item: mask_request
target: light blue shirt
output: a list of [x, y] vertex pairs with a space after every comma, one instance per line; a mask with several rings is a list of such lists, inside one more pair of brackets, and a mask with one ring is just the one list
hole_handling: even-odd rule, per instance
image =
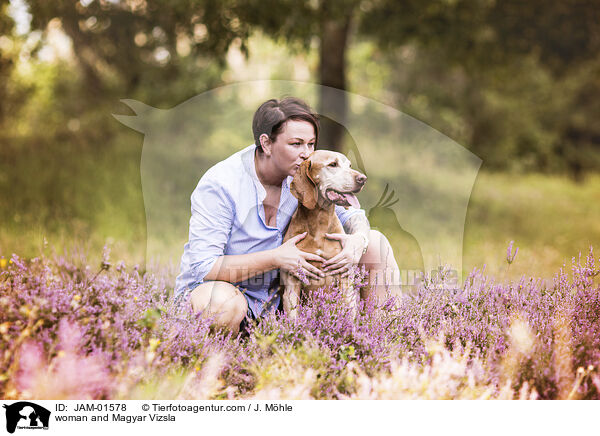
[[[256, 175], [255, 166], [255, 151], [256, 145], [252, 144], [210, 168], [202, 177], [191, 196], [191, 216], [189, 230], [189, 241], [185, 244], [180, 267], [180, 273], [176, 280], [175, 295], [179, 296], [204, 282], [204, 277], [209, 273], [218, 257], [225, 255], [239, 255], [273, 249], [281, 245], [289, 222], [298, 205], [297, 200], [290, 191], [289, 187], [293, 178], [289, 176], [283, 180], [275, 227], [267, 226], [264, 213], [263, 202], [266, 196], [266, 191]], [[234, 284], [246, 295], [250, 309], [256, 318], [261, 315], [266, 301], [270, 301], [270, 306], [278, 308], [280, 295], [269, 295], [270, 286], [278, 274], [278, 270], [274, 269]], [[342, 224], [355, 214], [365, 215], [364, 210], [336, 206], [335, 211]]]

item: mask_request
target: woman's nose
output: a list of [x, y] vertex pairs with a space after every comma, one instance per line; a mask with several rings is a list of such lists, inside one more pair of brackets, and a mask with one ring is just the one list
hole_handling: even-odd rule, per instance
[[301, 152], [300, 157], [302, 157], [304, 159], [309, 158], [307, 157], [311, 154], [311, 150], [309, 145], [307, 144], [305, 144]]

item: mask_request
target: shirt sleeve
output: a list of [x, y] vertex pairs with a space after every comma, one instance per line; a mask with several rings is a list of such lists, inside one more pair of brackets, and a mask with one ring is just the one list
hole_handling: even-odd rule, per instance
[[335, 205], [335, 211], [343, 227], [347, 220], [351, 217], [355, 215], [360, 214], [366, 217], [366, 212], [362, 209], [357, 209], [353, 207], [346, 209], [342, 206]]
[[233, 201], [224, 188], [215, 180], [201, 180], [191, 196], [191, 215], [189, 231], [189, 259], [191, 272], [197, 283], [201, 283], [212, 268], [217, 258], [224, 254], [225, 248], [228, 241], [232, 226], [234, 215]]

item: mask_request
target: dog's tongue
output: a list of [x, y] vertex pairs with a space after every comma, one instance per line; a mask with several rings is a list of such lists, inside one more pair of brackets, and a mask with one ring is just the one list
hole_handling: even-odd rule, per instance
[[357, 209], [360, 209], [360, 205], [355, 195], [351, 193], [345, 193], [347, 194], [343, 194], [343, 196], [348, 203], [353, 207]]
[[355, 195], [351, 193], [338, 193], [334, 191], [328, 191], [327, 196], [329, 200], [335, 203], [343, 201], [358, 209], [361, 207]]

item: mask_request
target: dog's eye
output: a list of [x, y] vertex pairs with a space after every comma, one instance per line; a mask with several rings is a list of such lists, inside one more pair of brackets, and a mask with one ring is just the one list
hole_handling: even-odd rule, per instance
[[335, 162], [330, 163], [328, 166], [332, 167], [336, 167], [338, 166], [337, 162], [333, 161]]

